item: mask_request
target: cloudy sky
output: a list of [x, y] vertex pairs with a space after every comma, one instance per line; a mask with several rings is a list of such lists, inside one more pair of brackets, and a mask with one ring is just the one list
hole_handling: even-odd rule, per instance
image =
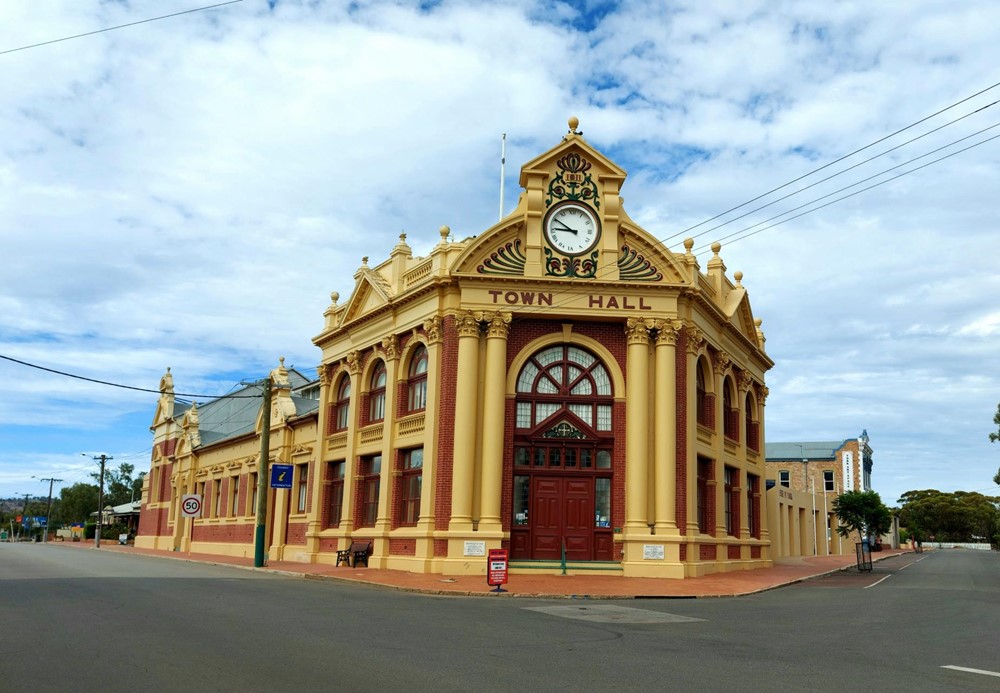
[[[123, 1], [7, 0], [0, 13], [0, 355], [89, 378], [154, 390], [169, 365], [179, 393], [223, 394], [243, 379], [260, 378], [280, 357], [311, 375], [321, 356], [313, 344], [332, 290], [348, 296], [362, 255], [380, 263], [403, 230], [417, 255], [429, 251], [445, 223], [461, 238], [486, 229], [498, 216], [500, 136], [507, 133], [506, 210], [515, 205], [519, 165], [557, 143], [575, 114], [587, 139], [631, 173], [622, 192], [630, 215], [673, 249], [694, 233], [703, 267], [718, 239], [730, 274], [740, 269], [776, 367], [768, 373], [767, 434], [770, 441], [845, 439], [869, 431], [875, 461], [873, 484], [889, 504], [911, 488], [994, 492], [1000, 447], [987, 442], [1000, 396], [1000, 238], [997, 209], [1000, 174], [1000, 88], [1000, 4], [992, 0], [905, 2], [659, 2], [247, 0], [155, 21], [146, 20], [211, 4], [195, 0]], [[68, 378], [0, 359], [0, 497], [47, 494], [46, 478], [63, 479], [54, 488], [86, 480], [98, 451], [147, 470], [156, 395]], [[688, 229], [903, 129], [908, 129], [723, 217]], [[137, 22], [134, 26], [52, 43], [58, 39]], [[844, 199], [837, 199], [909, 171], [907, 175]]]

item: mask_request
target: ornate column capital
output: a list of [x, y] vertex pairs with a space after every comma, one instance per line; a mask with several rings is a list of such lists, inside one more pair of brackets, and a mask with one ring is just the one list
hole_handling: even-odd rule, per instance
[[686, 349], [688, 354], [697, 355], [705, 343], [704, 333], [692, 323], [685, 323], [684, 328], [687, 338], [687, 342]]
[[759, 390], [759, 402], [760, 406], [765, 406], [766, 400], [769, 394], [769, 389], [765, 386], [761, 386]]
[[496, 312], [483, 312], [477, 315], [480, 320], [486, 322], [487, 334], [487, 338], [501, 338], [506, 339], [508, 335], [512, 316], [508, 313], [498, 311]]
[[727, 353], [720, 351], [715, 356], [713, 359], [713, 369], [716, 375], [723, 375], [730, 364], [731, 360]]
[[753, 382], [752, 377], [745, 371], [740, 371], [738, 378], [738, 388], [741, 394], [745, 394], [752, 388]]
[[443, 340], [442, 333], [442, 319], [436, 316], [424, 321], [423, 325], [423, 329], [426, 335], [428, 344], [434, 344], [439, 343]]
[[661, 320], [653, 320], [653, 328], [657, 331], [656, 338], [656, 345], [676, 345], [680, 330], [682, 325], [679, 321]]
[[348, 353], [345, 358], [348, 371], [353, 376], [360, 374], [362, 361], [360, 351], [355, 350]]
[[332, 367], [328, 364], [321, 364], [317, 366], [317, 372], [321, 387], [325, 387], [329, 385], [331, 378]]
[[399, 358], [400, 353], [398, 336], [394, 335], [389, 335], [382, 340], [381, 345], [386, 360], [395, 360]]
[[480, 333], [480, 321], [470, 310], [456, 315], [456, 325], [459, 337], [478, 337]]
[[650, 325], [645, 319], [637, 318], [628, 318], [625, 327], [626, 336], [628, 345], [641, 344], [647, 344], [649, 340]]

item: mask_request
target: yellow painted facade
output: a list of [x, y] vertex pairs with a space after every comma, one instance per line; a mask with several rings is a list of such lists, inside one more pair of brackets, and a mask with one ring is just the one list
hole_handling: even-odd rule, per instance
[[[769, 566], [774, 556], [765, 488], [764, 433], [765, 373], [773, 364], [765, 352], [760, 320], [754, 318], [740, 271], [729, 278], [717, 244], [703, 272], [687, 240], [683, 253], [672, 252], [628, 216], [620, 198], [626, 173], [583, 140], [574, 120], [557, 146], [522, 166], [518, 207], [498, 223], [471, 238], [455, 239], [446, 226], [428, 256], [415, 258], [403, 235], [383, 263], [372, 266], [364, 257], [347, 301], [334, 294], [314, 343], [321, 352], [317, 384], [290, 384], [283, 365], [273, 371], [270, 462], [293, 466], [294, 487], [270, 491], [267, 550], [269, 558], [331, 563], [352, 540], [373, 541], [370, 567], [448, 574], [484, 574], [488, 549], [508, 548], [513, 571], [605, 571], [611, 574], [676, 578]], [[205, 440], [197, 407], [175, 412], [172, 382], [164, 382], [153, 425], [154, 450], [137, 545], [196, 552], [253, 555], [253, 488], [263, 417], [241, 434]], [[202, 495], [207, 517], [184, 519], [180, 502], [183, 495]]]

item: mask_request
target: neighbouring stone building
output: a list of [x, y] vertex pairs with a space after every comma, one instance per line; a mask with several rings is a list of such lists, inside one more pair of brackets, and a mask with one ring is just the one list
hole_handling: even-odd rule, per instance
[[[513, 570], [589, 569], [621, 575], [678, 578], [771, 565], [764, 448], [765, 372], [773, 366], [739, 271], [730, 280], [717, 243], [703, 272], [690, 239], [677, 254], [656, 239], [667, 230], [646, 231], [628, 216], [620, 195], [627, 173], [585, 141], [571, 118], [569, 131], [555, 147], [522, 166], [518, 207], [498, 223], [471, 237], [456, 240], [446, 226], [428, 255], [415, 258], [403, 234], [382, 263], [361, 262], [346, 302], [335, 293], [314, 343], [320, 351], [317, 381], [279, 365], [270, 375], [275, 391], [268, 417], [259, 412], [259, 391], [251, 387], [197, 406], [177, 402], [168, 372], [153, 423], [154, 446], [137, 546], [252, 556], [255, 497], [268, 488], [267, 553], [273, 559], [334, 563], [336, 551], [359, 539], [375, 542], [369, 566], [446, 574], [484, 574], [487, 549], [507, 547]], [[293, 469], [291, 489], [271, 489], [256, 471], [262, 430], [270, 420], [268, 460]], [[186, 519], [179, 500], [186, 494], [200, 499], [201, 517]]]

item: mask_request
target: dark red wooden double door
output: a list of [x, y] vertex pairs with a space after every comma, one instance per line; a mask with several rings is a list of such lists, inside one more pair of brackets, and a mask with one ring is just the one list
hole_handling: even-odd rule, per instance
[[610, 528], [597, 528], [595, 520], [595, 480], [593, 476], [547, 475], [532, 475], [530, 479], [528, 525], [511, 527], [511, 541], [512, 559], [522, 558], [560, 561], [564, 543], [567, 561], [610, 560], [612, 556], [612, 541]]

